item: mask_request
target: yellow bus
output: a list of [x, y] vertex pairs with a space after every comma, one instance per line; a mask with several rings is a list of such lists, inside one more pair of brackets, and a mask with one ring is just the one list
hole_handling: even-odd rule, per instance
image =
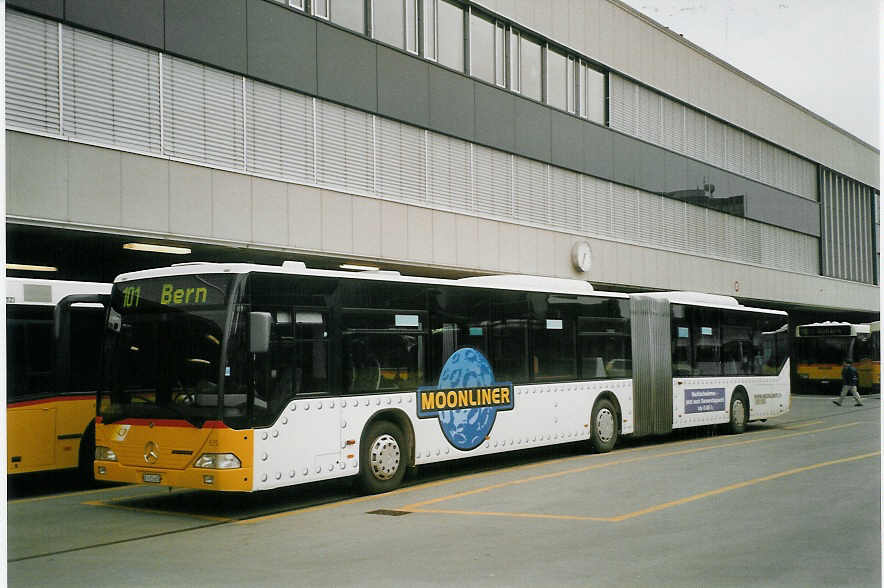
[[859, 387], [866, 392], [880, 389], [880, 321], [869, 324], [854, 324], [843, 322], [826, 321], [818, 323], [799, 325], [796, 330], [796, 370], [801, 386], [810, 391], [834, 391], [841, 385], [841, 371], [845, 360], [851, 360], [858, 372], [860, 380]]
[[663, 435], [680, 428], [720, 425], [740, 434], [750, 422], [774, 417], [790, 410], [788, 340], [771, 336], [789, 324], [786, 312], [745, 307], [731, 297], [679, 292], [634, 295], [596, 291], [585, 281], [527, 276], [482, 276], [456, 280], [407, 277], [394, 272], [350, 272], [310, 269], [295, 261], [279, 267], [244, 264], [191, 264], [124, 274], [116, 278], [107, 317], [104, 378], [99, 389], [95, 460], [95, 479], [223, 491], [256, 491], [341, 477], [356, 477], [365, 492], [383, 492], [398, 487], [408, 466], [578, 441], [600, 452], [611, 451], [621, 436]]
[[99, 377], [99, 361], [106, 303], [111, 290], [111, 284], [6, 277], [7, 429], [7, 473], [13, 475], [44, 471], [77, 468], [91, 478], [94, 440], [93, 422], [96, 411], [96, 390]]
[[854, 351], [853, 360], [859, 376], [859, 387], [865, 391], [880, 392], [880, 321], [875, 321], [869, 324], [869, 333], [868, 337], [858, 335]]

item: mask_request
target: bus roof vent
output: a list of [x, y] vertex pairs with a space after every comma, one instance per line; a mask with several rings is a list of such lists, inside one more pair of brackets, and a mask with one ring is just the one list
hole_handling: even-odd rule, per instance
[[217, 265], [217, 262], [197, 261], [191, 261], [187, 262], [174, 263], [170, 266], [172, 267], [194, 266], [203, 265]]
[[738, 301], [733, 297], [729, 296], [687, 291], [671, 291], [669, 292], [658, 292], [650, 293], [651, 296], [667, 298], [672, 302], [680, 303], [699, 304], [704, 304], [722, 306], [740, 306]]
[[307, 268], [305, 262], [293, 261], [284, 261], [282, 265], [282, 269], [290, 273], [298, 273], [302, 274], [307, 272]]
[[511, 289], [523, 289], [537, 291], [566, 291], [570, 293], [586, 293], [594, 291], [593, 286], [588, 282], [581, 280], [517, 274], [502, 274], [498, 275], [478, 276], [457, 279], [457, 282], [469, 285]]

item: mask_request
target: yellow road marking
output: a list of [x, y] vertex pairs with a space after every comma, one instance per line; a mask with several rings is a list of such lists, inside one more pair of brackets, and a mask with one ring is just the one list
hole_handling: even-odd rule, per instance
[[791, 425], [784, 425], [782, 429], [787, 429], [789, 430], [803, 428], [805, 427], [823, 423], [825, 421], [819, 420], [814, 421], [801, 424]]
[[532, 513], [521, 513], [474, 511], [446, 509], [403, 508], [416, 513], [461, 515], [468, 516], [488, 516], [510, 518], [522, 518], [564, 520], [605, 522], [619, 522], [660, 511], [727, 492], [788, 476], [828, 466], [860, 460], [880, 455], [880, 451], [866, 454], [824, 462], [793, 469], [733, 484], [716, 489], [613, 517], [601, 517]]
[[131, 506], [96, 500], [84, 502], [82, 504], [93, 506], [97, 506], [148, 513], [170, 515], [174, 516], [177, 515], [216, 522], [232, 522], [234, 519], [222, 517], [216, 517], [208, 515], [201, 515], [184, 512], [156, 509]]
[[611, 518], [611, 522], [618, 522], [670, 508], [676, 506], [745, 487], [820, 468], [838, 464], [845, 463], [877, 456], [881, 453], [877, 451], [871, 453], [819, 463], [808, 466], [801, 467], [733, 484], [720, 488], [647, 508]]
[[420, 509], [412, 512], [420, 513], [483, 516], [511, 518], [525, 518], [542, 519], [565, 520], [588, 521], [609, 522], [612, 520], [608, 517], [599, 517], [568, 515], [547, 514], [535, 513], [519, 513], [497, 512], [472, 511], [439, 509]]
[[752, 439], [726, 443], [720, 443], [699, 447], [630, 458], [610, 461], [531, 477], [507, 481], [475, 489], [427, 500], [402, 507], [398, 510], [413, 511], [425, 506], [497, 489], [571, 474], [580, 473], [594, 469], [658, 458], [682, 455], [767, 441], [773, 441], [854, 426], [860, 423], [849, 423], [820, 429], [765, 437], [760, 439]]

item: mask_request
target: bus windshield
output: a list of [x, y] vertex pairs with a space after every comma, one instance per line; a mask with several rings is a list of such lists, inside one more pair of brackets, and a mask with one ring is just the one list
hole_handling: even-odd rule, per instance
[[839, 365], [850, 356], [853, 337], [803, 337], [797, 339], [799, 363], [810, 364], [832, 364]]
[[234, 394], [225, 399], [225, 412], [219, 411], [219, 400], [225, 374], [230, 375], [231, 366], [221, 367], [228, 321], [228, 301], [234, 278], [229, 275], [191, 275], [147, 279], [114, 284], [104, 346], [104, 373], [98, 412], [107, 423], [127, 418], [184, 419], [197, 426], [236, 411], [236, 404], [245, 405], [245, 396]]

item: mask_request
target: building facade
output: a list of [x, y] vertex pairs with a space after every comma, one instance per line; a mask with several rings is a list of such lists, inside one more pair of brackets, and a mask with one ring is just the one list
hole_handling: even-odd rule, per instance
[[776, 305], [831, 312], [879, 312], [878, 151], [616, 0], [487, 0], [471, 2], [416, 0], [8, 0], [6, 16], [7, 232], [24, 236], [13, 254], [20, 255], [36, 228], [52, 228], [51, 238], [88, 239], [109, 236], [214, 246], [232, 257], [258, 252], [334, 265], [347, 262], [450, 275], [504, 272], [578, 278], [613, 288], [707, 291]]

